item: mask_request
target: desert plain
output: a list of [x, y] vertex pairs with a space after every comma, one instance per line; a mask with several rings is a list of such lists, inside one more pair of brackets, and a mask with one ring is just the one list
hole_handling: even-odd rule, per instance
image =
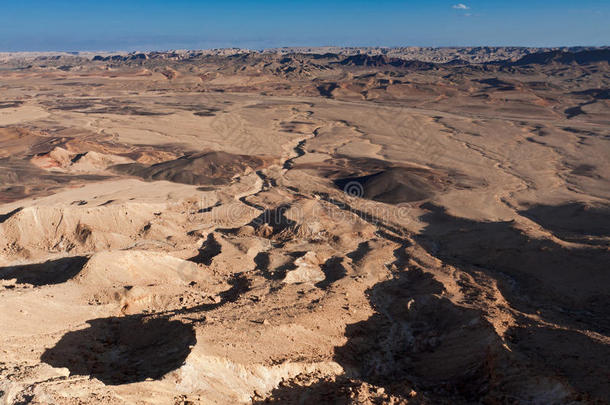
[[315, 49], [183, 51], [118, 54], [1, 54], [0, 59], [0, 399], [6, 404], [232, 404], [236, 403], [443, 404], [603, 404], [610, 400], [610, 50], [606, 48], [560, 49], [485, 48], [380, 50], [376, 49]]

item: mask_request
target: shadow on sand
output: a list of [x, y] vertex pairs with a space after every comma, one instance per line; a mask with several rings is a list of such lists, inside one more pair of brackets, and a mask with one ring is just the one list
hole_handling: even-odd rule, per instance
[[569, 241], [598, 244], [602, 241], [591, 240], [591, 237], [610, 237], [610, 206], [591, 206], [581, 203], [574, 202], [556, 206], [540, 205], [535, 205], [519, 212], [522, 215], [536, 222], [553, 233], [560, 238]]
[[140, 315], [89, 320], [89, 328], [66, 333], [54, 347], [45, 351], [41, 357], [42, 361], [54, 367], [67, 367], [72, 375], [87, 375], [98, 379], [109, 386], [143, 381], [147, 379], [158, 379], [182, 365], [196, 342], [195, 332], [192, 326], [176, 321], [171, 321], [165, 318], [147, 318]]
[[182, 366], [196, 342], [196, 336], [193, 324], [204, 321], [206, 318], [185, 318], [189, 323], [168, 319], [175, 315], [197, 315], [235, 301], [250, 288], [250, 282], [243, 274], [237, 273], [228, 283], [232, 286], [220, 294], [221, 301], [217, 303], [204, 304], [189, 308], [152, 315], [133, 315], [122, 317], [101, 318], [88, 321], [89, 328], [66, 333], [53, 348], [47, 349], [41, 357], [42, 361], [54, 367], [67, 367], [72, 375], [87, 375], [98, 379], [109, 386], [143, 381], [149, 379], [158, 379]]
[[77, 275], [88, 261], [88, 257], [82, 256], [77, 256], [73, 257], [68, 257], [41, 263], [4, 267], [0, 267], [0, 279], [5, 280], [16, 279], [18, 283], [25, 283], [40, 286], [64, 283]]
[[427, 203], [426, 207], [430, 212], [422, 217], [428, 224], [417, 240], [429, 253], [445, 262], [472, 274], [480, 272], [496, 280], [502, 294], [510, 303], [512, 307], [527, 313], [534, 313], [551, 322], [578, 329], [587, 329], [602, 333], [610, 332], [610, 319], [608, 315], [610, 296], [607, 287], [610, 283], [610, 251], [599, 247], [573, 248], [564, 247], [550, 240], [530, 238], [507, 222], [478, 222], [449, 215], [441, 208]]

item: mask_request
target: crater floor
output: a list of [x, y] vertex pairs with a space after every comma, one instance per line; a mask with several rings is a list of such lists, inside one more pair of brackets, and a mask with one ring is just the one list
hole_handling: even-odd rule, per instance
[[7, 403], [151, 404], [230, 403], [466, 403], [605, 403], [610, 397], [610, 265], [610, 118], [608, 61], [582, 53], [558, 58], [529, 55], [522, 60], [476, 64], [397, 61], [387, 57], [284, 53], [237, 54], [147, 54], [139, 57], [15, 56], [0, 63], [0, 397]]

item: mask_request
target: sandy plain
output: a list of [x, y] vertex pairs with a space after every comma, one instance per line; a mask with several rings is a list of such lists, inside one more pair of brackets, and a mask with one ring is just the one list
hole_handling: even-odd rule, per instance
[[366, 403], [438, 404], [443, 403], [606, 403], [610, 397], [610, 118], [608, 49], [573, 52], [550, 51], [505, 61], [433, 63], [380, 55], [288, 52], [209, 54], [159, 53], [92, 57], [11, 55], [2, 59], [0, 71], [0, 398], [8, 404]]

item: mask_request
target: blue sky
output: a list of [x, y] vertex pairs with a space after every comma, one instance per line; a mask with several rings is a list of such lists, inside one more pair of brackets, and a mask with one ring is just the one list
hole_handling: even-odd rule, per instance
[[318, 1], [278, 1], [114, 0], [0, 0], [0, 51], [154, 50], [175, 49], [198, 49], [220, 47], [247, 47], [256, 49], [285, 46], [454, 46], [505, 45], [538, 46], [610, 45], [610, 0], [537, 0], [521, 1], [469, 0], [447, 1], [438, 0]]

